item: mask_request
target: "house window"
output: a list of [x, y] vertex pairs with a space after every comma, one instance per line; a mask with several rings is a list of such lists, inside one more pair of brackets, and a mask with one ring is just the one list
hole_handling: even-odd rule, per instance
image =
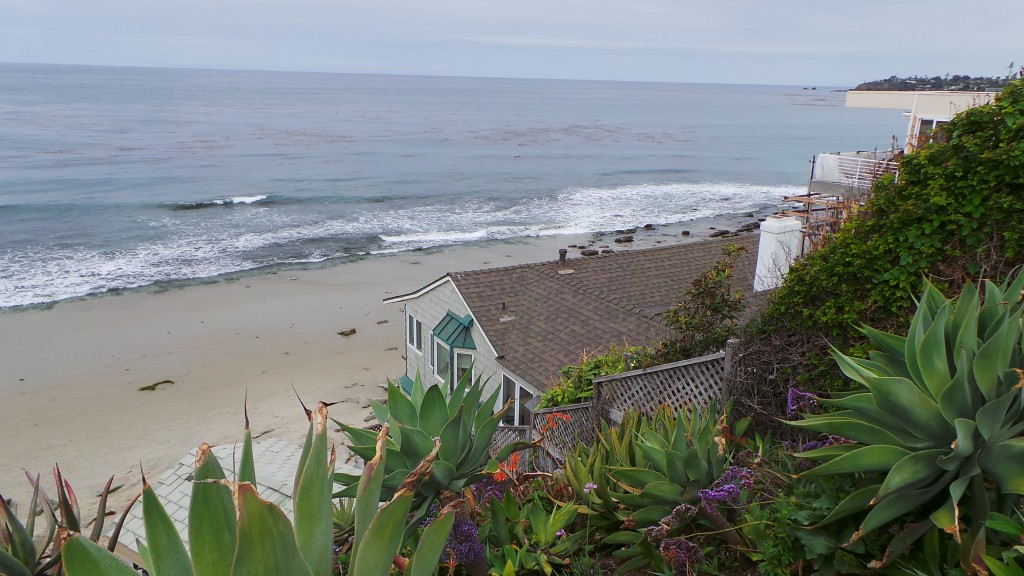
[[422, 322], [411, 315], [407, 315], [407, 344], [422, 354], [423, 348], [422, 336], [423, 332]]
[[450, 352], [449, 348], [439, 340], [435, 340], [434, 347], [435, 364], [434, 369], [434, 375], [443, 383], [448, 385], [451, 381], [451, 365]]
[[455, 383], [461, 382], [464, 376], [468, 376], [469, 383], [473, 381], [473, 354], [471, 353], [457, 351], [455, 355], [456, 357], [456, 374]]
[[503, 375], [502, 382], [502, 400], [504, 404], [510, 399], [514, 400], [512, 407], [503, 415], [502, 424], [512, 426], [523, 426], [530, 425], [532, 417], [532, 413], [525, 405], [534, 398], [534, 394], [524, 387], [520, 385], [507, 375]]
[[928, 143], [938, 141], [948, 141], [949, 135], [947, 134], [943, 135], [937, 134], [937, 130], [948, 123], [948, 121], [932, 119], [920, 119], [917, 129], [916, 146], [922, 146]]
[[532, 425], [532, 411], [527, 406], [534, 397], [533, 393], [521, 386], [518, 387], [517, 412], [517, 416], [519, 419], [520, 425]]

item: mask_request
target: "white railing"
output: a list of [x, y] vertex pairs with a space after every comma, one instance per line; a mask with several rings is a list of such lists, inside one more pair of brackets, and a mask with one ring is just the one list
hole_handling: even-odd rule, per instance
[[898, 162], [894, 161], [890, 152], [879, 153], [871, 152], [852, 152], [850, 153], [827, 153], [819, 154], [816, 158], [812, 175], [813, 180], [836, 183], [859, 189], [868, 189], [882, 176], [886, 174], [898, 174]]

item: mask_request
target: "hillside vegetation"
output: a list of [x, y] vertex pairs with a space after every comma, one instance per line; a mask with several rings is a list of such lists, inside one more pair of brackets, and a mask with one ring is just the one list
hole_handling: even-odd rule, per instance
[[868, 202], [827, 245], [797, 262], [765, 313], [754, 324], [746, 344], [745, 359], [753, 368], [740, 375], [745, 388], [760, 390], [762, 402], [753, 410], [777, 414], [783, 409], [785, 390], [792, 384], [815, 390], [848, 386], [837, 371], [828, 352], [829, 343], [845, 352], [858, 352], [867, 340], [858, 328], [866, 324], [897, 332], [907, 329], [922, 278], [928, 277], [944, 294], [957, 294], [967, 281], [982, 278], [1000, 279], [1024, 262], [1024, 81], [1013, 81], [991, 105], [968, 109], [942, 128], [949, 138], [918, 149], [903, 160], [898, 181], [888, 176], [877, 183]]

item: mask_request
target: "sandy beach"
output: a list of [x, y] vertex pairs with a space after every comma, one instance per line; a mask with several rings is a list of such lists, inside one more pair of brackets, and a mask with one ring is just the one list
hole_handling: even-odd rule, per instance
[[[359, 425], [369, 413], [368, 400], [383, 396], [381, 384], [404, 373], [403, 311], [400, 305], [383, 305], [382, 298], [416, 289], [448, 272], [556, 259], [559, 247], [588, 244], [624, 249], [607, 236], [533, 238], [400, 253], [315, 269], [282, 271], [159, 291], [140, 291], [60, 303], [50, 308], [0, 312], [0, 489], [5, 497], [25, 503], [31, 494], [23, 470], [43, 475], [44, 486], [51, 487], [50, 470], [56, 462], [75, 488], [85, 511], [93, 509], [94, 496], [112, 473], [123, 487], [112, 500], [115, 510], [137, 492], [141, 483], [140, 468], [156, 476], [201, 442], [220, 444], [239, 441], [243, 426], [243, 400], [247, 394], [253, 434], [300, 443], [307, 425], [292, 386], [307, 403], [319, 400], [340, 402], [330, 410], [335, 419]], [[640, 230], [630, 248], [700, 239], [717, 227], [733, 227], [750, 217]], [[695, 231], [689, 239], [679, 234], [684, 227]], [[357, 333], [347, 337], [337, 334], [352, 327]], [[166, 380], [154, 390], [139, 389]], [[581, 257], [572, 248], [569, 257]]]

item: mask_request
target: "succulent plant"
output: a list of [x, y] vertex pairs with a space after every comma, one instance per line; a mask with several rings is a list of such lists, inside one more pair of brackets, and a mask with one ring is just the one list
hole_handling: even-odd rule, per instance
[[[62, 475], [59, 466], [55, 466], [53, 472], [57, 489], [56, 510], [41, 485], [38, 476], [34, 477], [26, 473], [33, 490], [26, 522], [20, 522], [5, 499], [0, 494], [0, 576], [38, 576], [61, 571], [61, 538], [56, 538], [59, 527], [80, 531], [87, 524], [82, 520], [76, 495], [71, 485]], [[114, 478], [110, 477], [100, 493], [99, 502], [89, 539], [94, 542], [99, 542], [105, 522], [107, 500]], [[36, 521], [38, 515], [46, 519], [46, 527], [37, 541], [36, 536]], [[115, 525], [114, 534], [119, 534], [127, 513], [127, 508]], [[117, 542], [113, 540], [107, 548], [113, 549]]]
[[[321, 402], [310, 416], [310, 426], [297, 469], [294, 494], [295, 520], [294, 526], [279, 507], [261, 498], [256, 491], [251, 438], [247, 421], [237, 481], [226, 481], [222, 468], [206, 443], [199, 448], [189, 518], [191, 554], [187, 551], [173, 523], [149, 484], [143, 483], [143, 519], [148, 544], [139, 548], [145, 565], [153, 576], [265, 576], [331, 576], [334, 565], [333, 510], [331, 499], [334, 452], [328, 449], [326, 431], [328, 417], [327, 406]], [[354, 506], [355, 541], [352, 554], [352, 572], [364, 576], [387, 576], [404, 541], [405, 525], [415, 486], [423, 478], [433, 459], [428, 456], [405, 480], [389, 503], [378, 509], [385, 457], [383, 446], [388, 432], [385, 426], [378, 439], [378, 453], [365, 467]], [[107, 551], [79, 535], [65, 529], [63, 551], [67, 576], [135, 576], [135, 572]], [[454, 516], [448, 510], [425, 529], [417, 552], [408, 563], [406, 573], [416, 576], [432, 575]]]
[[47, 550], [53, 542], [56, 526], [51, 516], [47, 516], [47, 527], [44, 532], [42, 546], [38, 546], [34, 540], [36, 513], [39, 501], [40, 491], [37, 483], [34, 490], [26, 521], [22, 522], [17, 518], [7, 501], [0, 494], [0, 573], [9, 576], [32, 576], [45, 574], [50, 568], [60, 562], [57, 554], [48, 555]]
[[884, 481], [863, 488], [845, 498], [821, 524], [867, 512], [852, 540], [908, 516], [912, 525], [873, 566], [886, 566], [915, 540], [934, 527], [950, 533], [960, 545], [960, 564], [970, 573], [986, 572], [982, 560], [986, 544], [985, 520], [992, 504], [1004, 509], [1024, 494], [1024, 346], [1021, 321], [1024, 273], [999, 285], [985, 281], [983, 302], [975, 285], [967, 283], [958, 299], [947, 299], [928, 281], [905, 338], [866, 327], [862, 330], [875, 348], [867, 359], [853, 358], [833, 349], [833, 354], [843, 372], [867, 390], [819, 402], [836, 409], [828, 414], [810, 415], [792, 425], [842, 437], [854, 441], [799, 454], [825, 462], [801, 476], [859, 473], [884, 473]]
[[[517, 451], [532, 447], [530, 443], [518, 442], [505, 446], [492, 458], [490, 448], [494, 434], [508, 405], [495, 411], [499, 390], [484, 398], [480, 379], [471, 382], [467, 376], [461, 379], [451, 395], [446, 397], [440, 386], [424, 386], [419, 378], [415, 379], [411, 394], [407, 395], [393, 383], [388, 383], [387, 405], [376, 402], [372, 405], [378, 423], [389, 426], [390, 434], [384, 447], [387, 457], [381, 491], [381, 499], [390, 499], [411, 470], [433, 450], [435, 440], [440, 440], [440, 449], [430, 468], [430, 474], [418, 485], [414, 505], [417, 518], [424, 517], [431, 504], [444, 493], [446, 503], [457, 497], [470, 485], [496, 472], [500, 463]], [[335, 421], [350, 440], [350, 450], [365, 460], [370, 460], [376, 452], [376, 433]], [[335, 496], [355, 496], [357, 477], [350, 474], [337, 473], [334, 480], [345, 487]]]
[[727, 417], [725, 412], [719, 414], [716, 405], [705, 410], [698, 408], [687, 411], [676, 411], [663, 407], [650, 417], [628, 413], [618, 427], [604, 426], [592, 446], [580, 446], [566, 462], [566, 478], [590, 511], [605, 516], [615, 525], [625, 524], [638, 528], [649, 526], [666, 516], [679, 504], [696, 502], [701, 489], [707, 488], [720, 476], [727, 462], [726, 443], [722, 428]]
[[[566, 477], [582, 504], [581, 512], [589, 515], [595, 529], [606, 534], [602, 543], [621, 547], [612, 554], [624, 561], [621, 571], [640, 569], [659, 559], [658, 551], [643, 538], [643, 529], [655, 525], [681, 504], [698, 502], [701, 490], [708, 488], [720, 477], [727, 463], [727, 437], [733, 433], [728, 427], [728, 409], [720, 411], [715, 404], [706, 409], [672, 410], [664, 406], [650, 417], [634, 413], [626, 415], [618, 427], [603, 426], [592, 446], [581, 446], [566, 460]], [[735, 424], [736, 435], [741, 435], [749, 421], [745, 420]]]
[[537, 494], [520, 506], [510, 492], [506, 493], [504, 499], [492, 498], [489, 503], [490, 515], [487, 534], [491, 547], [488, 554], [493, 573], [501, 573], [509, 566], [518, 573], [539, 572], [549, 575], [558, 567], [564, 567], [568, 565], [572, 556], [581, 548], [588, 535], [585, 530], [569, 534], [565, 529], [571, 526], [578, 513], [578, 506], [571, 504], [557, 506], [549, 514], [543, 507]]

